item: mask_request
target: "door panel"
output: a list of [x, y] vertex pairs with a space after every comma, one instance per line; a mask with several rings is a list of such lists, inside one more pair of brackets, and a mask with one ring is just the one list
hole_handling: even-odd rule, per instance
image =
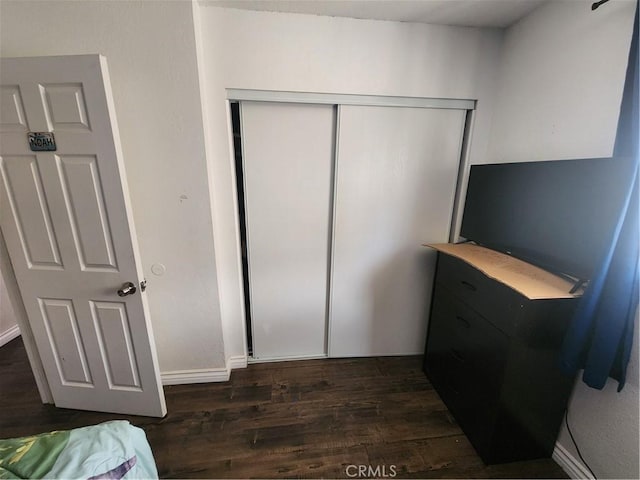
[[0, 165], [7, 197], [6, 209], [10, 209], [16, 223], [21, 249], [24, 255], [24, 259], [30, 269], [61, 269], [62, 265], [56, 236], [53, 230], [48, 205], [45, 200], [40, 170], [38, 166], [36, 156], [16, 156], [4, 157]]
[[334, 107], [330, 105], [283, 104], [243, 102], [241, 106], [251, 313], [253, 332], [253, 356], [257, 359], [281, 359], [295, 357], [326, 355], [326, 316], [330, 213], [335, 120]]
[[45, 84], [40, 86], [40, 91], [43, 98], [43, 104], [48, 123], [54, 131], [69, 130], [87, 131], [91, 130], [89, 125], [83, 88], [81, 83], [69, 83], [65, 84]]
[[10, 131], [27, 132], [27, 127], [22, 99], [18, 85], [2, 85], [0, 88], [0, 132]]
[[[7, 114], [0, 126], [0, 225], [56, 406], [61, 407], [163, 417], [166, 410], [145, 294], [138, 289], [135, 294], [121, 298], [116, 292], [126, 281], [138, 285], [143, 278], [129, 204], [125, 173], [120, 148], [105, 59], [98, 55], [3, 59], [0, 72], [2, 91], [0, 111]], [[57, 148], [56, 152], [30, 152], [27, 131], [54, 132]]]
[[85, 384], [87, 386], [92, 386], [86, 355], [81, 338], [72, 300], [68, 299], [39, 299], [40, 307], [48, 340], [52, 347], [54, 359], [63, 385]]
[[463, 133], [465, 110], [361, 106], [341, 106], [339, 112], [340, 131], [338, 135], [332, 284], [331, 288], [330, 357], [417, 354], [423, 352], [436, 255], [420, 245], [429, 242], [448, 242]]
[[82, 270], [92, 269], [97, 270], [117, 270], [115, 255], [111, 239], [112, 235], [104, 204], [104, 200], [97, 164], [96, 156], [64, 156], [57, 158], [57, 164], [60, 171], [60, 179], [66, 207], [73, 233], [75, 246]]
[[135, 353], [130, 334], [130, 326], [125, 304], [116, 302], [90, 302], [93, 320], [98, 334], [98, 339], [103, 356], [105, 370], [110, 387], [117, 389], [133, 389], [140, 390], [139, 373]]

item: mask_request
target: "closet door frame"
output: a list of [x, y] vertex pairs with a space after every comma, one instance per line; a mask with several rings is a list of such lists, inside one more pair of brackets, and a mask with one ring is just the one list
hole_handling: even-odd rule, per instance
[[[454, 197], [449, 234], [449, 242], [458, 241], [470, 165], [469, 156], [469, 145], [474, 124], [477, 101], [472, 99], [460, 99], [421, 97], [387, 96], [283, 91], [227, 88], [226, 91], [229, 126], [231, 125], [231, 103], [247, 101], [262, 102], [316, 104], [333, 105], [337, 108], [334, 138], [337, 146], [340, 129], [340, 108], [344, 105], [380, 106], [462, 110], [466, 112], [463, 134], [459, 168]], [[334, 174], [331, 189], [331, 232], [329, 248], [329, 279], [333, 270], [333, 253], [335, 238], [335, 213], [336, 207], [334, 199], [337, 178]], [[321, 357], [331, 357], [331, 293], [332, 285], [329, 281], [327, 294], [328, 302], [326, 316], [326, 328], [327, 354]], [[243, 325], [245, 348], [247, 352], [246, 313], [243, 306]], [[235, 167], [234, 149], [230, 147], [230, 159], [234, 174], [237, 174]], [[240, 241], [237, 243], [237, 264], [242, 265]], [[237, 232], [241, 231], [238, 226], [240, 221], [238, 207], [234, 210]], [[255, 363], [281, 360], [255, 360], [249, 356], [248, 363]], [[334, 148], [334, 172], [337, 167], [337, 148]], [[241, 289], [240, 293], [241, 297], [249, 293]], [[238, 298], [239, 303], [244, 305], [244, 298]], [[234, 191], [237, 197], [237, 192], [234, 186]]]
[[366, 95], [299, 92], [241, 89], [226, 89], [228, 101], [249, 101], [291, 103], [344, 105], [379, 106], [409, 107], [442, 109], [475, 110], [477, 101], [470, 99], [456, 99], [421, 97], [386, 96]]

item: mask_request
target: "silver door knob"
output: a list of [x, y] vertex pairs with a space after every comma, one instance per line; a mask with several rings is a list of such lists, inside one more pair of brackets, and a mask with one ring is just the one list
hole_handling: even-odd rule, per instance
[[121, 297], [134, 294], [135, 293], [137, 289], [135, 285], [131, 282], [127, 282], [123, 284], [122, 288], [117, 291], [117, 294]]

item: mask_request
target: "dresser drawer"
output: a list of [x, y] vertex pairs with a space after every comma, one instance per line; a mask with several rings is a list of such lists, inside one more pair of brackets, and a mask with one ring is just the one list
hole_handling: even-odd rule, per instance
[[[451, 312], [451, 306], [436, 294], [434, 297], [429, 324], [424, 369], [434, 385], [443, 397], [447, 397], [446, 393], [440, 392], [440, 388], [445, 386], [459, 395], [460, 385], [464, 384], [466, 375], [464, 359], [457, 353], [460, 347], [455, 328], [450, 322]], [[447, 398], [443, 398], [451, 409]]]
[[[438, 356], [440, 364], [449, 370], [448, 375], [454, 379], [459, 377], [462, 384], [458, 385], [457, 391], [466, 390], [466, 386], [471, 386], [476, 396], [485, 392], [492, 392], [491, 395], [496, 395], [502, 380], [502, 376], [508, 351], [509, 340], [506, 335], [456, 297], [441, 284], [436, 284], [427, 345], [427, 360], [434, 355]], [[457, 371], [465, 372], [458, 376]]]
[[441, 284], [436, 284], [429, 326], [425, 359], [425, 372], [446, 405], [478, 452], [484, 457], [488, 457], [499, 403], [508, 351], [509, 340], [506, 335], [472, 310]]
[[464, 302], [473, 310], [492, 323], [498, 328], [508, 335], [512, 335], [515, 329], [515, 323], [521, 307], [523, 298], [519, 293], [504, 285], [486, 276], [482, 272], [463, 261], [454, 257], [440, 252], [438, 258], [438, 264], [436, 276], [436, 281], [446, 287], [451, 293]]
[[483, 458], [490, 458], [494, 426], [500, 406], [500, 400], [509, 348], [509, 338], [485, 319], [479, 315], [441, 284], [436, 284], [433, 298], [425, 358], [425, 371], [441, 398], [473, 445]]

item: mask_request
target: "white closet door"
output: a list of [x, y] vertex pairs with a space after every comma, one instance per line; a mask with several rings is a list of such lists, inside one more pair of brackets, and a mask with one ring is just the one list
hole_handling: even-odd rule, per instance
[[335, 109], [330, 105], [284, 104], [252, 102], [241, 102], [241, 108], [250, 293], [254, 359], [266, 360], [326, 355], [326, 318], [332, 176], [334, 159]]
[[465, 114], [463, 110], [360, 106], [340, 106], [336, 179], [335, 216], [329, 353], [331, 357], [415, 354], [423, 352], [436, 254], [420, 244], [427, 242], [448, 242], [463, 132]]

